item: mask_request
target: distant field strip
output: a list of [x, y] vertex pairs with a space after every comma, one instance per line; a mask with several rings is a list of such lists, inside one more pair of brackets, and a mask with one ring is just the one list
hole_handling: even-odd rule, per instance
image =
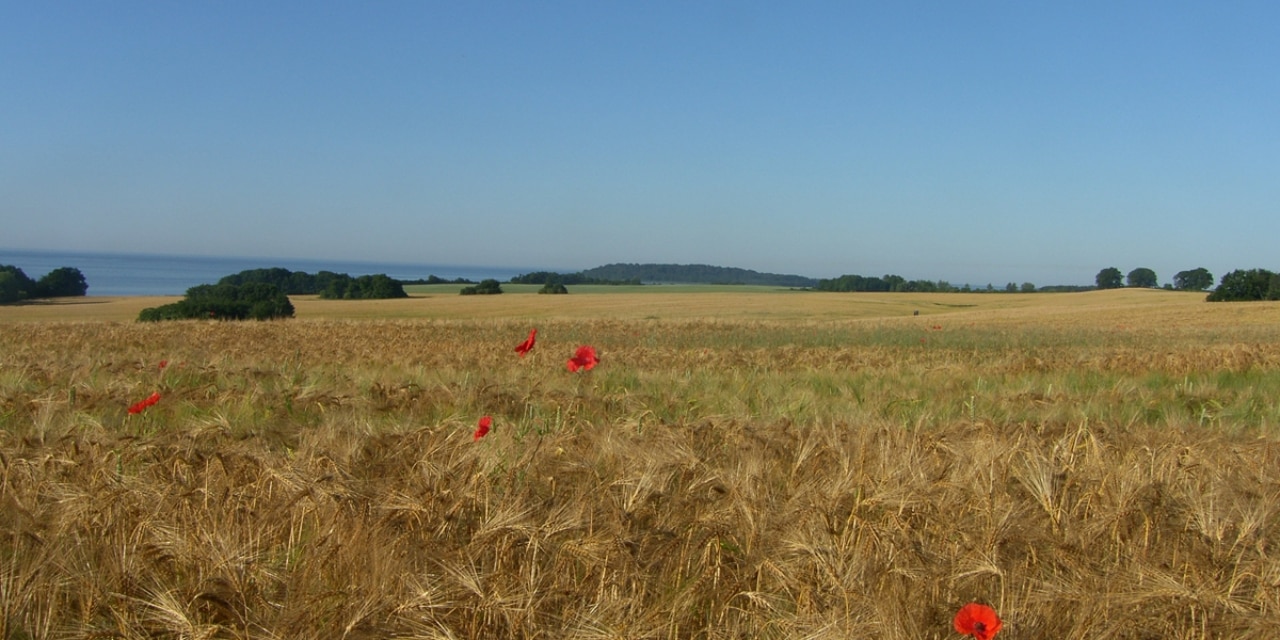
[[[1204, 294], [1147, 290], [1130, 290], [1052, 294], [914, 294], [836, 293], [728, 286], [584, 287], [585, 291], [566, 295], [538, 295], [533, 285], [504, 285], [514, 291], [494, 296], [460, 296], [456, 286], [433, 285], [409, 288], [420, 291], [406, 299], [369, 301], [323, 300], [315, 296], [291, 296], [299, 318], [360, 319], [380, 318], [469, 319], [525, 318], [530, 319], [667, 319], [718, 318], [729, 320], [771, 319], [788, 321], [881, 318], [905, 318], [917, 312], [922, 316], [972, 314], [975, 319], [1016, 322], [1029, 317], [1076, 317], [1091, 325], [1090, 315], [1122, 317], [1150, 313], [1202, 315], [1209, 324], [1238, 319], [1242, 322], [1266, 322], [1268, 304], [1248, 305], [1203, 304]], [[0, 322], [57, 320], [62, 321], [89, 320], [133, 321], [141, 309], [173, 302], [177, 297], [89, 297], [0, 307]]]

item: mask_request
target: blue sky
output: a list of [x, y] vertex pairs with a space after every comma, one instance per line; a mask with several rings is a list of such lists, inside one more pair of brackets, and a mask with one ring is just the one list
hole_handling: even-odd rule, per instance
[[1153, 268], [1164, 283], [1183, 269], [1277, 268], [1275, 242], [1280, 235], [1280, 59], [1280, 5], [1264, 2], [342, 2], [85, 2], [0, 3], [0, 248], [345, 259], [578, 270], [612, 262], [705, 263], [819, 277], [893, 274], [958, 283], [1090, 284], [1101, 268]]

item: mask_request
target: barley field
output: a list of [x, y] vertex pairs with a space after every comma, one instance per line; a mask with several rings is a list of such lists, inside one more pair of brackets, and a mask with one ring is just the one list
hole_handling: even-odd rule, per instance
[[[844, 294], [730, 289], [475, 297], [422, 289], [406, 300], [353, 302], [294, 297], [298, 317], [287, 321], [134, 323], [138, 310], [167, 300], [108, 297], [0, 308], [0, 638], [577, 638], [829, 638], [958, 639], [950, 619], [965, 602], [989, 603], [1005, 620], [999, 638], [1275, 638], [1280, 627], [1280, 303], [1208, 304], [1200, 294], [1125, 290], [1071, 294]], [[599, 366], [571, 374], [565, 364], [580, 344], [597, 348]], [[538, 343], [525, 358], [513, 351], [534, 327]], [[494, 427], [484, 438], [473, 435], [485, 415]]]

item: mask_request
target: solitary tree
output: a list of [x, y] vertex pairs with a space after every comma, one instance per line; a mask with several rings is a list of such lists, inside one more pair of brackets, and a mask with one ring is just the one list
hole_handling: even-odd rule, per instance
[[1129, 287], [1138, 288], [1154, 288], [1158, 286], [1157, 277], [1156, 273], [1152, 269], [1141, 267], [1131, 271], [1127, 276], [1127, 283]]
[[1098, 289], [1108, 289], [1121, 288], [1123, 285], [1123, 276], [1119, 269], [1111, 266], [1100, 271], [1096, 277], [1096, 284]]
[[1209, 271], [1202, 267], [1194, 269], [1179, 272], [1174, 276], [1173, 283], [1174, 287], [1179, 290], [1192, 291], [1203, 291], [1213, 285], [1213, 276]]

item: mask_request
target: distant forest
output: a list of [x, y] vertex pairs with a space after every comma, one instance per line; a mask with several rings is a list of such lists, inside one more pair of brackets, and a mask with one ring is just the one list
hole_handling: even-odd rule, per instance
[[765, 273], [745, 269], [698, 264], [636, 264], [614, 263], [571, 274], [559, 274], [547, 272], [538, 272], [515, 277], [510, 282], [521, 284], [544, 284], [557, 281], [565, 285], [582, 284], [714, 284], [779, 286], [801, 288], [810, 288], [817, 285], [818, 280], [802, 276]]
[[[1124, 287], [1143, 288], [1158, 288], [1156, 272], [1146, 268], [1133, 269], [1126, 278], [1120, 270], [1111, 266], [1098, 272], [1095, 286], [1055, 285], [1038, 287], [1030, 282], [1009, 282], [1002, 286], [975, 287], [968, 284], [957, 286], [944, 280], [908, 280], [900, 275], [866, 276], [848, 274], [833, 278], [816, 279], [802, 276], [759, 272], [745, 269], [699, 264], [615, 263], [567, 274], [543, 271], [514, 276], [510, 283], [555, 286], [590, 284], [636, 285], [645, 284], [701, 284], [773, 286], [833, 292], [918, 292], [1001, 293], [1075, 292]], [[1264, 269], [1236, 270], [1224, 277], [1218, 291], [1208, 301], [1280, 299], [1280, 276]], [[1168, 290], [1203, 291], [1212, 286], [1214, 276], [1202, 267], [1177, 273], [1171, 282], [1161, 287]]]
[[548, 286], [581, 285], [587, 284], [608, 285], [639, 285], [644, 284], [638, 279], [614, 280], [601, 279], [585, 276], [585, 272], [567, 273], [568, 274], [546, 271], [539, 271], [515, 276], [508, 281], [513, 284], [531, 284]]

